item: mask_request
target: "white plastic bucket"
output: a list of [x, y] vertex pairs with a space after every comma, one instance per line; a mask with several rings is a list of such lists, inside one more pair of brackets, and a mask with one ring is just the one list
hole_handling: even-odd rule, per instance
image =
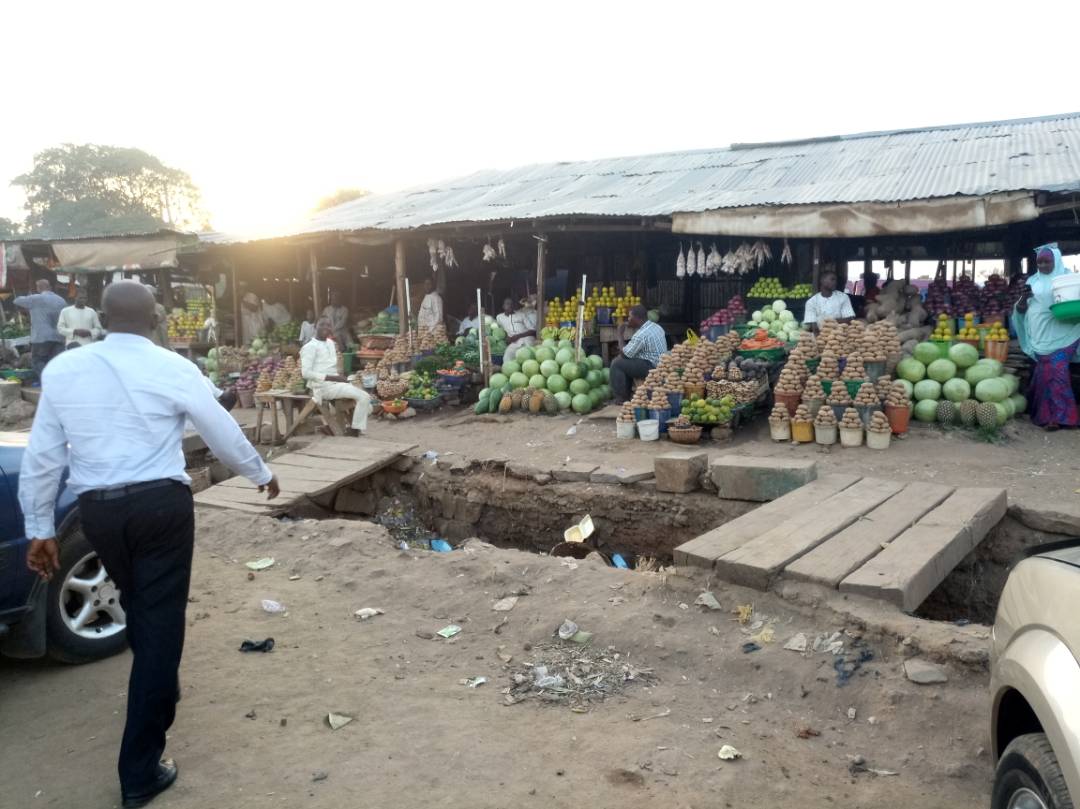
[[594, 531], [594, 524], [590, 515], [586, 515], [579, 523], [571, 526], [564, 531], [564, 541], [569, 542], [580, 543], [592, 535]]
[[1054, 303], [1066, 302], [1080, 300], [1080, 274], [1074, 273], [1070, 273], [1053, 279], [1052, 284], [1052, 294]]
[[876, 450], [887, 450], [890, 444], [891, 432], [882, 432], [866, 431], [866, 444], [868, 448]]
[[634, 422], [630, 422], [616, 421], [616, 434], [618, 439], [631, 439], [635, 437], [636, 431]]
[[646, 419], [636, 423], [639, 436], [642, 441], [655, 441], [659, 439], [659, 420], [655, 419]]

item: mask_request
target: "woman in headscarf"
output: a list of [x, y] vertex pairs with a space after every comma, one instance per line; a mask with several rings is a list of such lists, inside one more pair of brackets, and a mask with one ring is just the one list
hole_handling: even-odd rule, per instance
[[1030, 390], [1032, 422], [1050, 431], [1062, 427], [1076, 427], [1080, 419], [1070, 380], [1069, 363], [1075, 359], [1080, 340], [1080, 323], [1067, 323], [1056, 319], [1050, 310], [1053, 299], [1052, 289], [1053, 279], [1069, 273], [1063, 263], [1057, 243], [1036, 248], [1036, 272], [1029, 277], [1024, 294], [1016, 305], [1014, 323], [1021, 348], [1035, 363]]

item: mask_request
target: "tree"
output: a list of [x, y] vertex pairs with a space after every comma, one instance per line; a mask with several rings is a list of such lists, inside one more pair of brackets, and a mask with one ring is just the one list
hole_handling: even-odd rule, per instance
[[8, 240], [18, 238], [21, 232], [21, 224], [8, 218], [0, 217], [0, 241]]
[[354, 200], [368, 196], [372, 193], [367, 190], [356, 188], [342, 188], [327, 196], [320, 199], [314, 209], [317, 212], [322, 211]]
[[24, 188], [28, 213], [25, 228], [28, 235], [56, 238], [89, 235], [107, 235], [155, 230], [163, 227], [189, 229], [204, 224], [198, 190], [187, 173], [164, 165], [159, 159], [139, 149], [90, 144], [64, 144], [35, 154], [33, 170], [16, 178], [11, 184]]

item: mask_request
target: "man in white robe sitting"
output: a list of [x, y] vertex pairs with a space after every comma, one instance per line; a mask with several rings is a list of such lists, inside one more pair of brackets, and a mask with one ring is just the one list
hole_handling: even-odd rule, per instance
[[300, 351], [301, 372], [311, 391], [314, 401], [318, 404], [351, 398], [356, 402], [352, 418], [352, 428], [356, 434], [362, 434], [366, 431], [368, 415], [372, 412], [371, 396], [361, 388], [349, 383], [346, 378], [338, 373], [337, 362], [337, 351], [333, 338], [333, 327], [331, 321], [324, 317], [317, 322], [315, 337], [307, 342]]

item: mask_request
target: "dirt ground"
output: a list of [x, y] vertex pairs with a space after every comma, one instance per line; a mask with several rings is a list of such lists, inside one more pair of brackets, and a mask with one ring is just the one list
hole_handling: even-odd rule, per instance
[[[950, 666], [948, 683], [921, 687], [905, 680], [901, 660], [919, 644], [861, 632], [827, 609], [807, 610], [775, 596], [716, 585], [719, 612], [692, 605], [703, 584], [668, 574], [621, 571], [590, 562], [576, 563], [473, 543], [448, 554], [397, 550], [383, 529], [362, 521], [284, 522], [213, 510], [200, 510], [181, 703], [167, 751], [180, 763], [180, 781], [153, 804], [164, 809], [219, 807], [645, 807], [881, 807], [986, 805], [988, 793], [988, 699], [985, 674]], [[0, 661], [0, 769], [4, 807], [111, 807], [119, 804], [114, 765], [122, 725], [129, 658], [126, 654], [84, 667]], [[638, 676], [619, 694], [578, 708], [533, 699], [506, 705], [512, 675], [546, 659], [544, 645], [567, 617], [594, 635], [583, 655], [602, 649], [635, 667]], [[798, 631], [814, 637], [846, 629], [844, 655], [801, 654], [781, 648]], [[271, 654], [238, 653], [240, 641], [270, 636], [278, 643]], [[249, 580], [244, 561], [274, 556], [277, 564]], [[328, 711], [351, 715], [355, 720], [335, 732], [325, 724]], [[510, 612], [493, 611], [494, 601], [510, 593], [524, 593]], [[266, 597], [284, 603], [287, 615], [267, 615], [259, 604]], [[727, 743], [742, 752], [742, 760], [721, 761], [717, 752]], [[452, 622], [463, 628], [451, 641], [431, 635]], [[352, 614], [364, 606], [386, 612], [363, 623]], [[751, 602], [755, 611], [744, 626], [732, 611]], [[475, 689], [461, 683], [481, 675], [489, 681]], [[741, 650], [755, 634], [761, 650]]]
[[[887, 452], [771, 442], [766, 421], [761, 415], [727, 443], [706, 442], [700, 445], [712, 455], [731, 454], [810, 458], [817, 460], [822, 471], [839, 471], [902, 479], [929, 480], [955, 485], [1008, 487], [1010, 501], [1038, 507], [1080, 506], [1080, 431], [1045, 432], [1024, 419], [1009, 424], [998, 443], [987, 443], [960, 429], [946, 431], [934, 425], [913, 424], [906, 438], [894, 440]], [[473, 417], [454, 410], [397, 422], [373, 421], [370, 430], [372, 437], [385, 440], [406, 440], [443, 454], [451, 452], [470, 458], [504, 456], [538, 466], [587, 461], [611, 467], [651, 461], [656, 454], [678, 448], [666, 440], [654, 443], [615, 439], [614, 421], [606, 419], [517, 415]], [[566, 434], [576, 425], [575, 435]]]

